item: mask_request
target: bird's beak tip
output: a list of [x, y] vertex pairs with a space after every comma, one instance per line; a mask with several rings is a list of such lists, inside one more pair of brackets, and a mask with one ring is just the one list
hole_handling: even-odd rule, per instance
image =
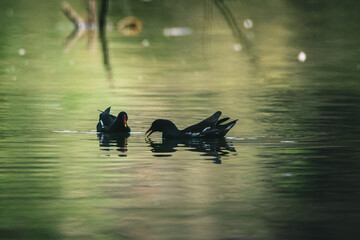
[[151, 128], [147, 130], [145, 134], [145, 136], [146, 134], [148, 138], [154, 131], [153, 132]]

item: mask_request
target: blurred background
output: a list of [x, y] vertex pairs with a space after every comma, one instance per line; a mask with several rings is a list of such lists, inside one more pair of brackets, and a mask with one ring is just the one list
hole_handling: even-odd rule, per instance
[[[360, 214], [359, 122], [360, 118], [360, 2], [352, 0], [337, 1], [329, 0], [273, 0], [269, 1], [221, 0], [72, 0], [66, 1], [14, 0], [0, 3], [0, 239], [358, 239]], [[181, 129], [205, 118], [221, 109], [223, 115], [240, 120], [222, 141], [163, 142], [157, 134], [149, 142], [143, 135], [156, 118], [170, 119]], [[108, 139], [95, 133], [99, 112], [110, 106], [114, 115], [121, 111], [127, 111], [132, 134], [129, 138]]]

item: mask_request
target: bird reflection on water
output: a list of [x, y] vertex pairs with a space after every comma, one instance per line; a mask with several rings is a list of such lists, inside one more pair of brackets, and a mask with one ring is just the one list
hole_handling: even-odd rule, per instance
[[[130, 135], [130, 133], [119, 133], [115, 134], [99, 132], [98, 134], [99, 144], [100, 147], [107, 147], [101, 150], [108, 151], [112, 150], [110, 148], [114, 146], [118, 148], [115, 150], [125, 153], [127, 150], [127, 144], [128, 146], [127, 140]], [[123, 156], [127, 156], [125, 155], [120, 155]]]
[[[221, 158], [230, 154], [236, 152], [235, 148], [230, 145], [228, 141], [224, 138], [210, 139], [196, 139], [165, 139], [160, 143], [153, 142], [152, 140], [148, 140], [149, 145], [155, 157], [169, 157], [180, 148], [193, 152], [205, 153], [200, 156], [206, 156], [205, 160], [210, 160], [217, 164], [221, 164]], [[162, 154], [156, 154], [160, 152]]]
[[[223, 138], [217, 138], [213, 139], [163, 139], [162, 142], [157, 142], [147, 139], [147, 142], [151, 148], [151, 152], [153, 152], [155, 157], [171, 157], [173, 153], [179, 151], [180, 149], [186, 151], [204, 153], [199, 156], [205, 157], [204, 160], [210, 160], [217, 164], [221, 164], [222, 163], [221, 159], [224, 157], [236, 152], [235, 148], [231, 144], [227, 139]], [[103, 151], [110, 151], [116, 149], [116, 151], [123, 152], [118, 156], [122, 157], [126, 157], [128, 155], [124, 154], [128, 151], [128, 138], [130, 135], [130, 133], [122, 133], [112, 134], [100, 132], [97, 134], [99, 142], [99, 145]]]

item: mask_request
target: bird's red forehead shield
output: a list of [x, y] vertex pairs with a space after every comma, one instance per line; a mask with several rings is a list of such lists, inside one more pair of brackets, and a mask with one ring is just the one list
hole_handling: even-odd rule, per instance
[[127, 117], [125, 114], [123, 117], [123, 122], [125, 127], [127, 127]]

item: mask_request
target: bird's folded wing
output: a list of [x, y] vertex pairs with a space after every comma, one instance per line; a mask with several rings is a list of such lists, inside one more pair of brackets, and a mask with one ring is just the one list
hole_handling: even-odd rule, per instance
[[182, 130], [182, 132], [201, 132], [206, 128], [215, 126], [222, 113], [220, 112], [222, 111], [217, 111], [217, 112], [213, 114], [213, 115], [197, 124], [191, 126]]

